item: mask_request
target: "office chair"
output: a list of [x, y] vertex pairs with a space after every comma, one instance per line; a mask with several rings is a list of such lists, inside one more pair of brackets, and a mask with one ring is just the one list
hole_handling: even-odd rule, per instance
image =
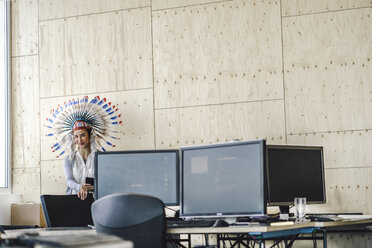
[[47, 227], [86, 227], [93, 224], [91, 213], [91, 206], [94, 200], [92, 194], [88, 194], [88, 197], [84, 200], [79, 199], [77, 195], [41, 195], [41, 202], [44, 215]]
[[145, 195], [135, 194], [117, 193], [119, 194], [111, 194], [103, 197], [94, 202], [92, 206], [92, 216], [97, 233], [101, 233], [112, 234], [133, 242], [135, 248], [146, 248], [150, 247], [155, 248], [161, 248], [165, 247], [165, 215], [163, 202], [157, 198]]

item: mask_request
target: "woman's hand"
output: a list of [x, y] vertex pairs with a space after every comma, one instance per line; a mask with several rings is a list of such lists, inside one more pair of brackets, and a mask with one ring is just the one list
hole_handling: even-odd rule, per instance
[[81, 200], [85, 200], [87, 198], [88, 194], [88, 192], [94, 190], [94, 186], [93, 186], [89, 184], [82, 184], [80, 188], [80, 191], [78, 192], [78, 196]]

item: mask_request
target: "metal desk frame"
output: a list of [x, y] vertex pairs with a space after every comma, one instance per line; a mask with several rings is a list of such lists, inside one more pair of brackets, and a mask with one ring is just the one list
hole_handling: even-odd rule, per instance
[[[293, 244], [296, 240], [313, 240], [314, 248], [317, 246], [316, 240], [323, 240], [323, 248], [327, 248], [327, 232], [339, 232], [341, 231], [352, 232], [354, 227], [361, 227], [361, 230], [367, 226], [372, 226], [372, 219], [365, 219], [363, 220], [349, 220], [329, 222], [312, 222], [296, 223], [292, 225], [277, 226], [263, 225], [232, 226], [228, 227], [219, 227], [167, 228], [168, 237], [167, 241], [172, 243], [179, 247], [191, 247], [191, 235], [196, 234], [204, 234], [206, 237], [207, 248], [208, 246], [208, 235], [213, 234], [217, 235], [217, 248], [219, 248], [221, 242], [227, 241], [231, 241], [235, 242], [230, 247], [237, 247], [241, 245], [244, 247], [250, 247], [249, 244], [251, 241], [255, 241], [255, 243], [264, 244], [266, 240], [274, 241], [273, 247], [283, 242], [285, 248], [291, 248]], [[188, 238], [178, 239], [172, 236], [172, 234], [186, 234]], [[180, 243], [187, 242], [187, 246]]]

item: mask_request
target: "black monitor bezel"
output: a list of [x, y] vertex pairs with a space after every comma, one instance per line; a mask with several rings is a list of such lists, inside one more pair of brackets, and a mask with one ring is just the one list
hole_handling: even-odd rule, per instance
[[[266, 141], [262, 139], [258, 140], [240, 141], [235, 141], [222, 143], [201, 145], [189, 146], [181, 147], [179, 152], [180, 158], [180, 213], [180, 217], [187, 218], [211, 218], [215, 217], [219, 218], [224, 217], [228, 218], [231, 217], [256, 217], [265, 216], [267, 212], [266, 205], [265, 174], [266, 176], [265, 168], [266, 168], [265, 164], [266, 154]], [[191, 213], [185, 214], [183, 204], [184, 203], [183, 196], [183, 191], [184, 175], [183, 168], [184, 170], [183, 159], [183, 152], [186, 151], [200, 149], [204, 149], [222, 147], [232, 146], [236, 146], [249, 144], [253, 144], [257, 143], [261, 144], [262, 154], [263, 152], [262, 165], [262, 174], [263, 178], [261, 188], [262, 186], [263, 199], [262, 206], [263, 211], [258, 213], [257, 212], [253, 213], [249, 212], [231, 213]]]
[[266, 157], [265, 161], [266, 161], [265, 165], [266, 169], [265, 168], [266, 174], [266, 197], [267, 197], [266, 201], [268, 206], [289, 206], [294, 204], [292, 200], [292, 202], [287, 201], [271, 202], [270, 199], [270, 188], [269, 175], [270, 171], [269, 164], [269, 149], [289, 149], [293, 150], [297, 149], [306, 150], [318, 150], [320, 151], [321, 159], [321, 167], [322, 176], [321, 174], [322, 179], [323, 199], [320, 201], [308, 201], [307, 199], [307, 204], [321, 204], [326, 203], [326, 191], [325, 180], [324, 159], [324, 151], [322, 146], [314, 146], [294, 145], [266, 145]]
[[98, 156], [102, 155], [113, 154], [126, 154], [155, 153], [175, 153], [176, 157], [176, 202], [162, 202], [167, 206], [178, 206], [180, 202], [180, 182], [179, 155], [179, 150], [175, 149], [161, 149], [159, 150], [139, 150], [117, 151], [97, 151], [95, 152], [94, 165], [95, 169], [94, 174], [95, 174], [94, 195], [96, 200], [99, 199], [98, 196], [98, 179], [97, 181], [98, 176], [97, 173], [98, 169], [98, 165], [97, 160], [98, 160]]

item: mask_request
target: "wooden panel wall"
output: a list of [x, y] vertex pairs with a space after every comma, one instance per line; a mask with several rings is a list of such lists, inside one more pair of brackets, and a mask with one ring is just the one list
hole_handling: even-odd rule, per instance
[[369, 129], [372, 125], [372, 119], [368, 113], [372, 106], [371, 98], [372, 86], [370, 82], [372, 75], [372, 8], [367, 8], [339, 12], [283, 18], [283, 41], [285, 81], [286, 90], [287, 122], [288, 132], [293, 133]]
[[16, 121], [13, 122], [12, 128], [13, 150], [12, 148], [13, 160], [13, 168], [29, 168], [40, 167], [40, 133], [39, 96], [38, 57], [36, 56], [24, 56], [26, 57], [12, 58], [12, 109], [13, 117]]
[[12, 193], [22, 193], [22, 201], [25, 202], [31, 201], [34, 202], [40, 202], [40, 177], [41, 175], [40, 171], [40, 167], [36, 167], [32, 168], [12, 168]]
[[64, 173], [63, 161], [59, 160], [45, 160], [41, 162], [41, 184], [40, 193], [43, 194], [52, 194], [61, 195], [65, 194], [67, 186]]
[[179, 148], [180, 146], [191, 145], [226, 142], [235, 139], [249, 140], [252, 139], [265, 139], [272, 144], [281, 144], [285, 143], [284, 136], [284, 110], [283, 101], [265, 101], [261, 102], [217, 105], [169, 109], [156, 110], [156, 127], [155, 131], [156, 135], [156, 148]]
[[153, 15], [154, 65], [154, 77], [155, 107], [160, 108], [252, 101], [282, 98], [282, 68], [280, 22], [280, 6], [276, 3], [260, 1], [233, 1], [171, 10], [155, 11]]
[[37, 1], [28, 1], [16, 0], [11, 2], [11, 26], [12, 30], [11, 47], [11, 56], [22, 56], [33, 55], [38, 54], [38, 8]]
[[227, 2], [232, 1], [234, 0], [152, 0], [152, 9], [155, 10], [167, 9], [183, 7], [195, 5], [205, 5], [209, 3], [223, 2]]
[[[371, 248], [372, 246], [372, 234], [370, 233], [328, 233], [327, 236], [328, 240], [327, 245], [327, 247], [332, 248], [343, 248], [358, 247]], [[306, 241], [302, 241], [298, 240], [297, 242], [296, 240], [294, 247], [299, 248], [314, 248], [313, 242]], [[321, 240], [317, 240], [317, 246], [314, 247], [324, 247], [323, 246], [323, 244]]]
[[141, 7], [150, 7], [150, 0], [108, 0], [104, 1], [100, 0], [45, 0], [38, 0], [40, 13], [39, 16], [39, 20], [46, 20], [83, 15], [97, 13], [105, 12], [109, 12], [126, 9], [133, 9]]
[[46, 97], [81, 94], [144, 88], [152, 87], [151, 19], [150, 8], [137, 9], [74, 17], [40, 22], [40, 79], [41, 97]]
[[325, 12], [341, 10], [366, 7], [372, 6], [372, 2], [369, 0], [282, 0], [282, 6], [283, 16], [301, 15], [314, 13], [321, 12]]
[[11, 66], [12, 70], [11, 81], [11, 110], [12, 120], [11, 124], [12, 134], [12, 147], [11, 151], [12, 155], [12, 193], [22, 193], [22, 197], [23, 201], [39, 201], [40, 195], [40, 142], [39, 87], [38, 58], [37, 54], [36, 56], [38, 43], [37, 34], [37, 6], [32, 2], [17, 2], [12, 3], [12, 27], [13, 33]]
[[[120, 139], [116, 150], [176, 148], [185, 145], [224, 142], [236, 138], [247, 139], [266, 138], [268, 144], [322, 145], [325, 153], [327, 204], [309, 206], [309, 210], [327, 212], [347, 211], [371, 213], [371, 186], [372, 166], [371, 147], [372, 119], [370, 114], [372, 94], [372, 2], [368, 0], [298, 0], [294, 1], [202, 0], [173, 1], [165, 0], [40, 0], [36, 1], [12, 1], [13, 41], [12, 57], [13, 141], [13, 192], [22, 192], [25, 200], [39, 201], [40, 193], [64, 194], [65, 184], [61, 159], [55, 159], [49, 148], [53, 140], [44, 136], [47, 131], [43, 126], [47, 112], [63, 100], [86, 95], [104, 95], [119, 103], [124, 123], [120, 130]], [[339, 248], [339, 239], [362, 243], [371, 237], [349, 236], [337, 237], [329, 244]]]

